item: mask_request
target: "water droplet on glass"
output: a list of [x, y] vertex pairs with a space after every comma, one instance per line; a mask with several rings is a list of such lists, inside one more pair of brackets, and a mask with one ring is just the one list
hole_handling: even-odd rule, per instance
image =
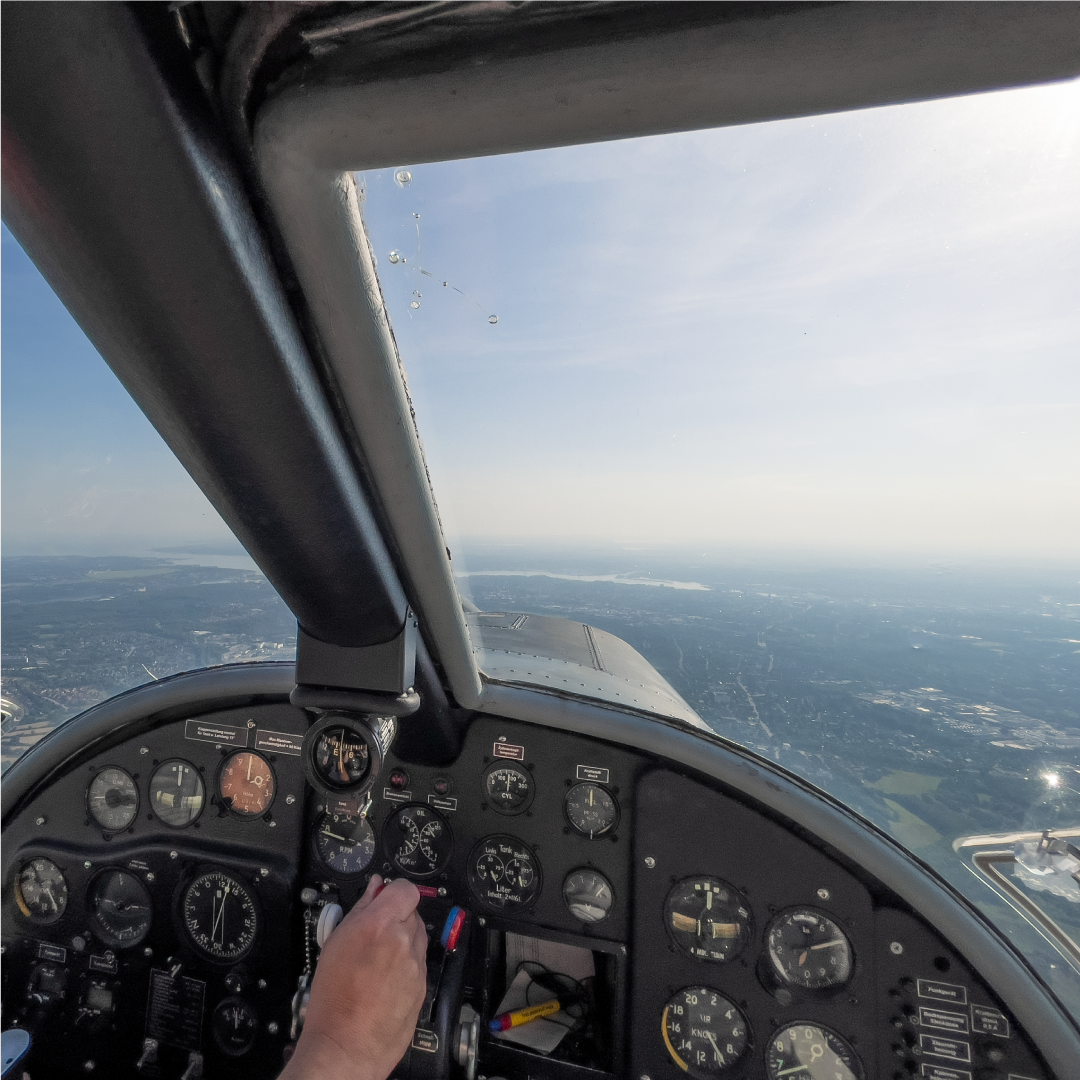
[[413, 179], [410, 171], [406, 169], [400, 169], [395, 171], [394, 178], [398, 186], [403, 188], [409, 186]]
[[410, 308], [414, 310], [420, 308], [420, 303], [415, 300], [410, 303]]
[[494, 325], [498, 323], [498, 315], [491, 315], [488, 319], [489, 324]]
[[401, 258], [398, 252], [396, 250], [390, 252], [388, 257], [390, 262], [393, 264], [397, 264]]
[[419, 220], [421, 216], [419, 213], [413, 213], [413, 215], [414, 219]]

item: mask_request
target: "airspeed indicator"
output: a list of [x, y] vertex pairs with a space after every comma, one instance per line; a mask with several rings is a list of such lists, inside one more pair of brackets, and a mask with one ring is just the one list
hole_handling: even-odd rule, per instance
[[700, 986], [683, 989], [671, 998], [663, 1010], [661, 1028], [665, 1045], [674, 1062], [690, 1076], [701, 1080], [722, 1074], [736, 1064], [748, 1048], [749, 1042], [748, 1024], [739, 1009], [728, 999], [711, 987]]

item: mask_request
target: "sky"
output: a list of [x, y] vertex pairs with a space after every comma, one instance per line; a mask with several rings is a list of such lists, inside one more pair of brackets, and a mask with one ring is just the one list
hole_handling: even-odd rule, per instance
[[[409, 164], [363, 176], [365, 216], [447, 532], [456, 554], [480, 540], [692, 545], [704, 548], [1037, 561], [1075, 558], [1080, 521], [1080, 82], [907, 106], [443, 164]], [[168, 546], [231, 546], [231, 535], [5, 229], [2, 237], [3, 551], [15, 553], [130, 553]]]
[[1075, 556], [1080, 526], [1080, 316], [1080, 83], [923, 104], [447, 164], [407, 165], [412, 182], [401, 188], [390, 170], [365, 175], [365, 216], [413, 395], [440, 506], [453, 544], [481, 536], [644, 542], [1019, 558]]

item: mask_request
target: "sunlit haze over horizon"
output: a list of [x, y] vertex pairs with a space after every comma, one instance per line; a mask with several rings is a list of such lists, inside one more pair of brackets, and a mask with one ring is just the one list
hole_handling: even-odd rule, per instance
[[[685, 547], [700, 554], [801, 552], [867, 558], [1075, 562], [1080, 523], [1080, 81], [920, 104], [452, 163], [414, 164], [362, 175], [364, 214], [455, 563], [482, 542]], [[3, 234], [3, 543], [6, 554], [131, 553], [194, 545], [226, 552], [236, 541], [119, 384], [5, 228]]]

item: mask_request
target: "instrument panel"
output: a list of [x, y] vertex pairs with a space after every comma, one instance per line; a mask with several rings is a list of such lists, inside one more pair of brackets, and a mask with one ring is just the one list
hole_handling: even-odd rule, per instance
[[[424, 918], [437, 926], [453, 904], [473, 912], [474, 923], [467, 994], [482, 1018], [494, 1015], [512, 977], [509, 956], [517, 950], [572, 949], [590, 958], [591, 976], [567, 975], [559, 988], [585, 1010], [550, 1056], [560, 1075], [846, 1080], [1047, 1076], [1029, 1042], [991, 993], [935, 933], [865, 878], [757, 806], [628, 749], [532, 725], [476, 716], [456, 762], [435, 766], [399, 759], [381, 730], [326, 719], [315, 726], [289, 705], [264, 705], [171, 722], [104, 753], [55, 783], [4, 833], [4, 1020], [29, 1026], [44, 1036], [70, 1028], [73, 1038], [51, 1042], [58, 1066], [32, 1075], [68, 1075], [90, 1061], [116, 1075], [180, 1077], [197, 1054], [210, 1076], [276, 1076], [288, 1045], [297, 979], [314, 952], [313, 923], [324, 904], [353, 904], [373, 873], [411, 878], [421, 888]], [[480, 1043], [480, 1069], [510, 1078], [537, 1073], [536, 1050], [491, 1038]], [[400, 1075], [434, 1075], [414, 1059]]]

